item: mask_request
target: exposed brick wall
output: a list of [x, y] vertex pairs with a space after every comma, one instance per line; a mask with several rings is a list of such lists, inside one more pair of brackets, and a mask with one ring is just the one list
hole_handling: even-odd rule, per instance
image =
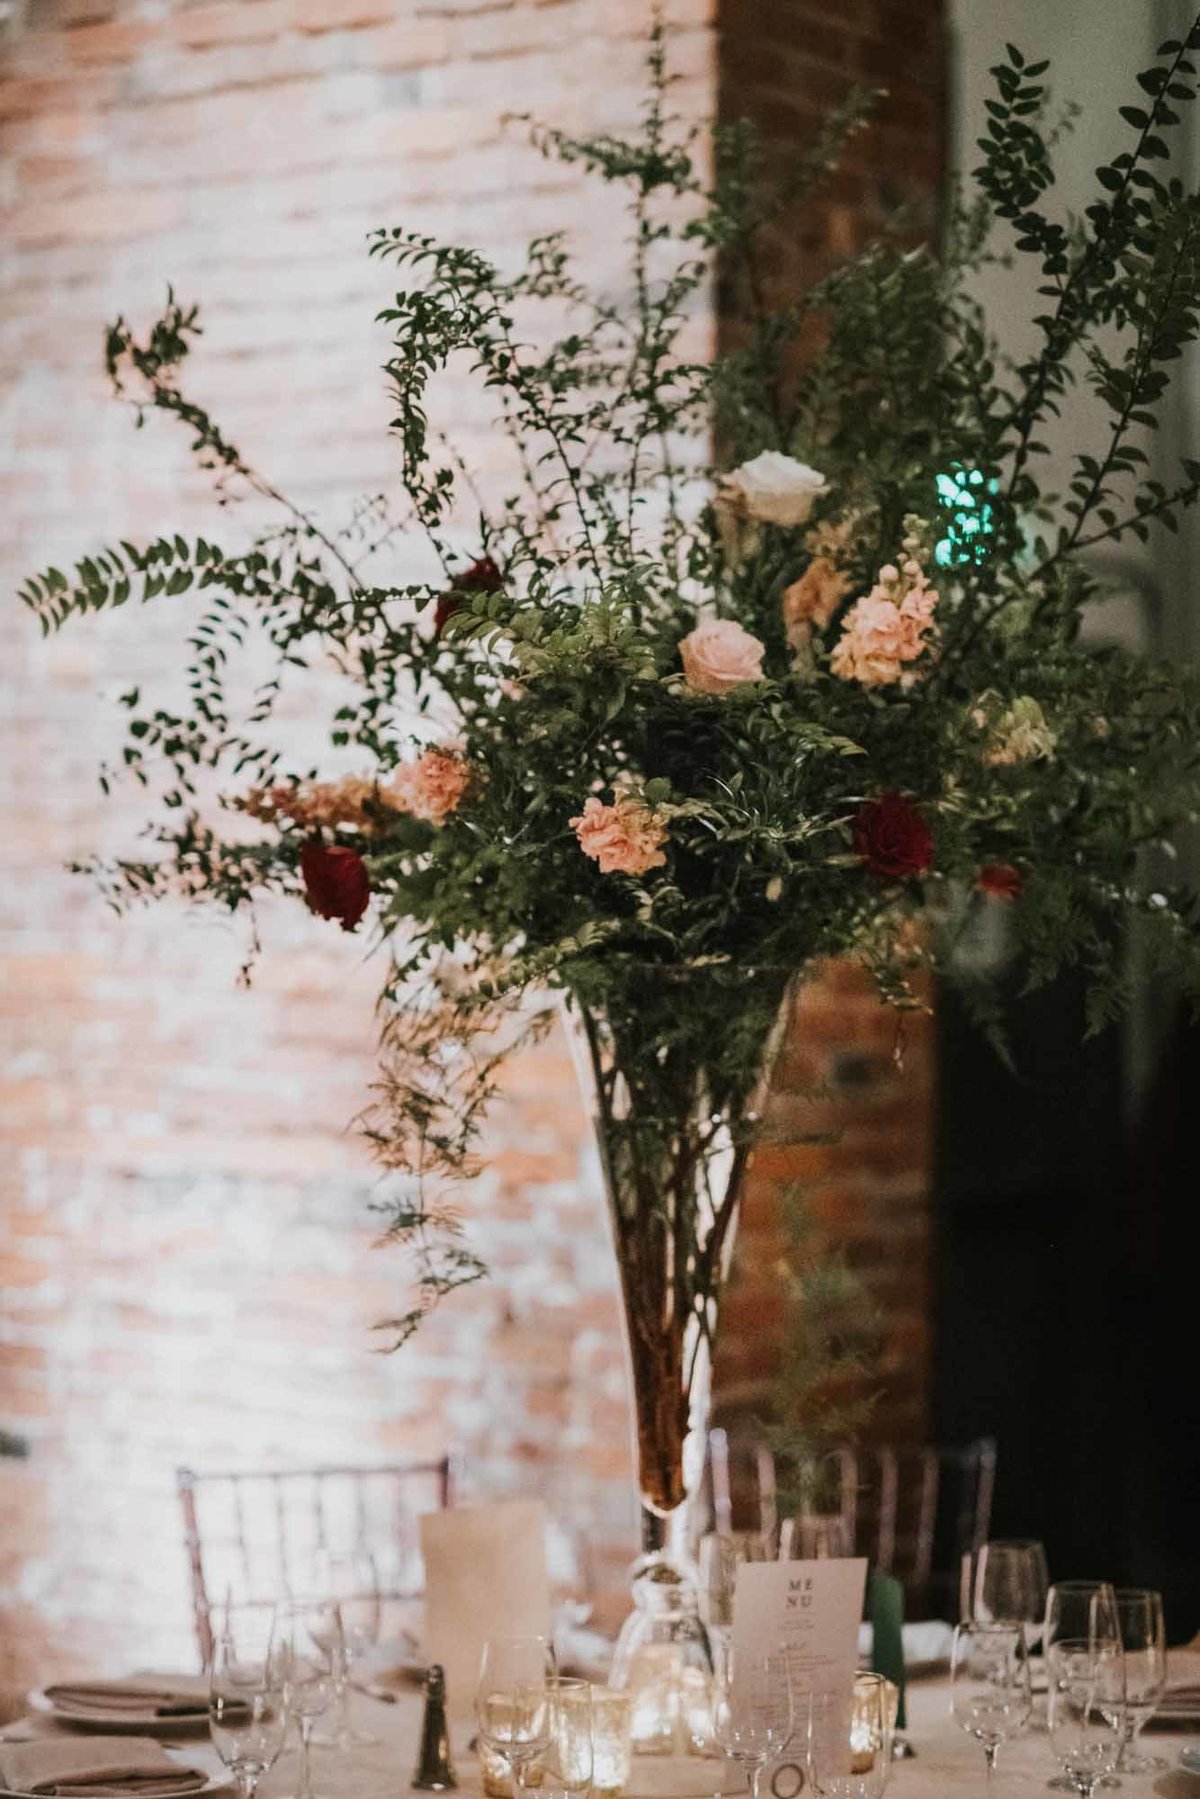
[[[235, 985], [246, 938], [227, 922], [162, 908], [118, 923], [63, 862], [82, 851], [128, 849], [141, 816], [136, 793], [100, 807], [93, 770], [117, 740], [112, 696], [168, 666], [179, 629], [166, 606], [95, 621], [47, 645], [11, 599], [0, 607], [0, 731], [7, 775], [0, 796], [0, 1088], [4, 1149], [0, 1164], [0, 1423], [29, 1439], [27, 1461], [0, 1460], [0, 1685], [111, 1659], [114, 1630], [126, 1660], [177, 1659], [190, 1650], [185, 1574], [171, 1484], [174, 1464], [361, 1459], [461, 1445], [497, 1483], [585, 1467], [614, 1562], [631, 1537], [625, 1395], [607, 1236], [568, 1059], [554, 1040], [515, 1069], [489, 1135], [488, 1169], [471, 1201], [474, 1232], [497, 1272], [396, 1359], [376, 1355], [369, 1327], [403, 1299], [403, 1262], [372, 1247], [371, 1170], [347, 1128], [371, 1075], [373, 970], [353, 943], [292, 907], [263, 908], [264, 953], [249, 994]], [[150, 317], [168, 280], [207, 309], [193, 385], [246, 451], [303, 502], [334, 518], [393, 478], [374, 314], [389, 286], [362, 251], [370, 227], [403, 220], [504, 255], [532, 231], [585, 217], [592, 272], [617, 268], [614, 221], [500, 125], [510, 107], [615, 124], [634, 108], [646, 0], [166, 0], [28, 0], [23, 24], [0, 42], [0, 592], [30, 566], [171, 520], [225, 534], [180, 442], [162, 424], [138, 436], [105, 394], [98, 328], [118, 312]], [[871, 1120], [824, 1163], [826, 1197], [886, 1271], [902, 1202], [918, 1236], [922, 1108], [885, 1075], [870, 1095]], [[710, 117], [720, 76], [710, 0], [670, 0], [679, 109]], [[791, 1061], [881, 1044], [874, 1006], [827, 987], [809, 1001]], [[798, 91], [838, 70], [844, 28], [834, 47], [794, 72]], [[754, 1217], [789, 1167], [762, 1166]], [[897, 9], [863, 0], [837, 18], [883, 18]], [[920, 1337], [919, 1307], [905, 1287], [905, 1330]], [[834, 7], [793, 8], [806, 30]], [[302, 712], [291, 719], [300, 753], [311, 728]], [[731, 13], [723, 53], [744, 37]]]
[[[755, 1156], [742, 1222], [735, 1283], [727, 1301], [715, 1386], [725, 1411], [760, 1411], [770, 1400], [784, 1317], [771, 1273], [786, 1244], [780, 1209], [786, 1198], [800, 1199], [814, 1227], [814, 1241], [840, 1245], [861, 1275], [887, 1326], [877, 1402], [868, 1430], [881, 1439], [919, 1441], [927, 1434], [931, 1346], [929, 1177], [934, 1094], [933, 1031], [927, 1015], [909, 1015], [898, 1045], [895, 1016], [881, 1008], [861, 972], [838, 966], [811, 984], [801, 996], [777, 1074], [768, 1121], [772, 1142]], [[843, 101], [852, 85], [883, 92], [868, 131], [852, 139], [842, 165], [810, 204], [782, 218], [771, 239], [762, 269], [766, 290], [779, 301], [807, 287], [861, 244], [900, 206], [911, 212], [917, 232], [935, 225], [945, 166], [946, 37], [943, 0], [719, 0], [718, 114], [724, 119], [754, 118], [776, 165], [813, 141], [829, 108]], [[737, 321], [723, 315], [719, 323], [726, 343], [736, 338]], [[814, 1105], [802, 1093], [819, 1087], [827, 1096]], [[833, 1142], [800, 1141], [833, 1134]]]

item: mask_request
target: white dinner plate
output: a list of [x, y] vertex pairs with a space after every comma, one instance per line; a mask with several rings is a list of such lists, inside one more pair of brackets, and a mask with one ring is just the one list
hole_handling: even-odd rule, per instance
[[157, 1716], [150, 1707], [144, 1712], [102, 1712], [98, 1710], [85, 1716], [73, 1711], [60, 1709], [52, 1698], [42, 1689], [29, 1692], [27, 1703], [32, 1714], [53, 1718], [57, 1724], [84, 1732], [133, 1735], [174, 1736], [193, 1734], [202, 1729], [207, 1731], [208, 1721], [207, 1706], [185, 1716]]

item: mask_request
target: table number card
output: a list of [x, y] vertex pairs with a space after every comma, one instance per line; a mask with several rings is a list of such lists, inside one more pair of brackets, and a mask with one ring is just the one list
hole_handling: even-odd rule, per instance
[[810, 1561], [744, 1563], [738, 1568], [733, 1610], [733, 1640], [735, 1653], [764, 1653], [787, 1650], [791, 1661], [794, 1690], [802, 1707], [811, 1693], [851, 1690], [856, 1670], [858, 1633], [862, 1617], [867, 1565], [865, 1558], [829, 1558]]
[[483, 1645], [489, 1635], [550, 1636], [551, 1610], [545, 1547], [546, 1513], [541, 1502], [521, 1500], [432, 1512], [420, 1518], [421, 1544], [426, 1573], [426, 1649], [430, 1662], [440, 1663], [445, 1670], [448, 1712], [461, 1720], [472, 1713]]

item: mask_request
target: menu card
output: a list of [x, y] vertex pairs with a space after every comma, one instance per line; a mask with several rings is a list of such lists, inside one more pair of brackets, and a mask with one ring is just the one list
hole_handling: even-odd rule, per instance
[[459, 1720], [472, 1714], [483, 1646], [489, 1636], [549, 1636], [551, 1625], [550, 1593], [546, 1562], [546, 1511], [540, 1501], [521, 1500], [471, 1507], [457, 1507], [421, 1516], [421, 1545], [426, 1573], [425, 1640], [429, 1663], [440, 1663], [445, 1669], [448, 1713]]
[[825, 1727], [840, 1731], [849, 1712], [858, 1658], [858, 1633], [862, 1617], [867, 1567], [866, 1559], [838, 1557], [806, 1561], [741, 1564], [737, 1570], [733, 1615], [734, 1655], [786, 1652], [790, 1659], [796, 1723], [789, 1756], [795, 1757], [807, 1731], [810, 1695], [833, 1694], [845, 1704], [830, 1714]]

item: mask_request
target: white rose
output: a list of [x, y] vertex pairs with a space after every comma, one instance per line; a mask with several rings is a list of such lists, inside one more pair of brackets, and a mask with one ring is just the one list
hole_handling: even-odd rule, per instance
[[1058, 737], [1050, 727], [1038, 702], [1029, 696], [1021, 696], [1014, 700], [998, 719], [993, 727], [990, 743], [984, 754], [984, 762], [990, 766], [1013, 766], [1053, 757]]
[[828, 486], [820, 472], [782, 453], [767, 450], [721, 478], [720, 498], [736, 515], [753, 521], [795, 528], [805, 523], [817, 498], [828, 491]]

